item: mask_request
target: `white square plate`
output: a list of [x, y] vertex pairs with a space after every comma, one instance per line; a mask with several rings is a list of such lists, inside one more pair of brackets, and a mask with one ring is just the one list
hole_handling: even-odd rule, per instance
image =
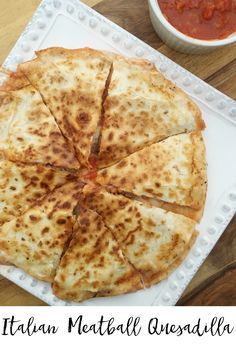
[[[236, 103], [229, 98], [208, 85], [187, 71], [141, 41], [77, 0], [43, 0], [28, 26], [19, 39], [4, 64], [5, 67], [14, 70], [18, 63], [33, 58], [35, 50], [55, 46], [60, 46], [68, 48], [76, 48], [86, 46], [114, 51], [125, 55], [150, 59], [170, 79], [187, 92], [200, 107], [207, 127], [204, 133], [207, 152], [208, 170], [208, 178], [209, 184], [204, 215], [198, 227], [200, 234], [194, 246], [185, 261], [164, 281], [151, 288], [138, 292], [117, 297], [103, 298], [97, 298], [83, 302], [79, 305], [174, 305], [227, 226], [236, 211], [236, 164], [234, 154], [236, 146]], [[62, 301], [53, 296], [49, 284], [36, 280], [17, 268], [5, 266], [0, 266], [0, 273], [34, 295], [51, 305], [77, 305], [73, 303]]]

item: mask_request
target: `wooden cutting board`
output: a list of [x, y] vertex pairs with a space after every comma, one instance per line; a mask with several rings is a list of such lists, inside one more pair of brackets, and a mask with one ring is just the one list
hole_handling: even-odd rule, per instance
[[[197, 56], [178, 53], [172, 50], [162, 43], [154, 31], [149, 18], [147, 1], [141, 0], [105, 0], [101, 2], [100, 0], [84, 0], [83, 2], [91, 6], [97, 4], [94, 8], [99, 12], [144, 41], [216, 88], [233, 98], [236, 99], [236, 44], [223, 48], [210, 54]], [[177, 305], [236, 305], [236, 216], [230, 224], [215, 247], [190, 284]], [[7, 3], [0, 2], [0, 44], [1, 48], [0, 57], [0, 63], [3, 62], [26, 24], [32, 15], [40, 1], [36, 0], [8, 0]], [[4, 278], [0, 276], [0, 305], [45, 305], [44, 303]]]

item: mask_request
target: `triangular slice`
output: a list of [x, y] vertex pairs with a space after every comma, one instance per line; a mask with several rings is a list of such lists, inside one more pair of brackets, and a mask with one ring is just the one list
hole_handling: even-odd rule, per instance
[[78, 191], [81, 186], [75, 182], [71, 182], [57, 189], [42, 200], [36, 205], [27, 211], [22, 215], [2, 225], [0, 232], [0, 255], [2, 259], [22, 269], [37, 279], [52, 282], [62, 254], [65, 249], [72, 232], [73, 226], [76, 220], [73, 212], [78, 202]]
[[127, 260], [111, 232], [107, 228], [98, 214], [89, 210], [81, 209], [80, 214], [74, 228], [73, 238], [60, 263], [53, 285], [53, 291], [56, 296], [62, 299], [72, 300], [78, 302], [94, 297], [103, 296], [114, 296], [138, 290], [143, 288], [140, 276]]
[[182, 134], [174, 136], [145, 148], [125, 158], [115, 165], [102, 170], [97, 173], [96, 181], [103, 185], [112, 185], [125, 192], [129, 192], [139, 196], [145, 196], [158, 199], [167, 202], [190, 207], [194, 209], [202, 209], [205, 203], [206, 187], [206, 171], [205, 148], [201, 132], [193, 132], [186, 134]]
[[20, 163], [14, 163], [0, 158], [0, 225], [20, 215], [30, 207], [34, 203], [57, 187], [58, 187], [77, 177], [65, 171], [56, 170], [40, 165], [32, 165]]
[[86, 185], [83, 190], [83, 197], [80, 201], [80, 205], [90, 208], [99, 214], [106, 225], [112, 232], [130, 263], [141, 273], [145, 285], [149, 286], [158, 282], [179, 265], [188, 252], [196, 237], [196, 232], [195, 230], [196, 222], [186, 217], [169, 212], [159, 208], [149, 206], [134, 200], [129, 199], [121, 195], [116, 195], [107, 191], [101, 187]]
[[0, 128], [3, 129], [0, 141], [0, 150], [9, 160], [33, 163], [37, 163], [71, 169], [79, 169], [79, 163], [60, 131], [53, 117], [44, 103], [39, 93], [31, 86], [29, 85], [17, 90], [9, 91], [0, 91]]
[[164, 78], [164, 76], [156, 69], [155, 65], [146, 60], [134, 59], [126, 59], [118, 55], [114, 58], [113, 65], [113, 71], [110, 85], [108, 91], [108, 96], [105, 102], [99, 159], [98, 163], [100, 167], [106, 167], [126, 156], [155, 142], [157, 142], [172, 135], [203, 129], [205, 125], [201, 117], [201, 112], [195, 103], [181, 90], [170, 81]]
[[54, 116], [65, 137], [73, 143], [80, 160], [83, 164], [88, 165], [94, 137], [101, 117], [103, 97], [111, 67], [111, 62], [100, 52], [92, 49], [84, 48], [86, 49], [69, 50], [61, 48], [50, 48], [45, 50], [37, 52], [38, 58], [32, 61], [27, 62], [19, 66], [19, 70], [23, 72], [34, 86], [39, 90], [43, 97], [45, 102]]

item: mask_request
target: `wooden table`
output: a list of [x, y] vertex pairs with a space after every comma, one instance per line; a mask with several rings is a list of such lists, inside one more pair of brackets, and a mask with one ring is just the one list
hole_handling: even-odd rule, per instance
[[[84, 0], [84, 2], [90, 6], [95, 6], [96, 10], [126, 29], [178, 63], [226, 94], [235, 99], [236, 97], [236, 46], [235, 44], [206, 55], [200, 56], [187, 55], [178, 53], [165, 46], [156, 35], [151, 25], [148, 14], [147, 1], [139, 0], [99, 0]], [[234, 218], [221, 238], [184, 293], [178, 305], [236, 305], [236, 218]], [[6, 1], [0, 0], [0, 63], [3, 62], [38, 5], [41, 0], [10, 0]], [[0, 305], [44, 305], [46, 304], [21, 289], [9, 281], [0, 276]]]

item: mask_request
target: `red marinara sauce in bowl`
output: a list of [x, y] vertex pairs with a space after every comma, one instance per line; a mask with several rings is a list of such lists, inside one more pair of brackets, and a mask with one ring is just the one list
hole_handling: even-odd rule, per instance
[[150, 15], [153, 26], [159, 36], [170, 46], [177, 50], [186, 52], [199, 53], [232, 43], [236, 41], [236, 0], [149, 0]]
[[236, 32], [236, 0], [158, 0], [161, 11], [168, 21], [177, 29], [183, 33], [194, 38], [205, 40], [223, 39]]

